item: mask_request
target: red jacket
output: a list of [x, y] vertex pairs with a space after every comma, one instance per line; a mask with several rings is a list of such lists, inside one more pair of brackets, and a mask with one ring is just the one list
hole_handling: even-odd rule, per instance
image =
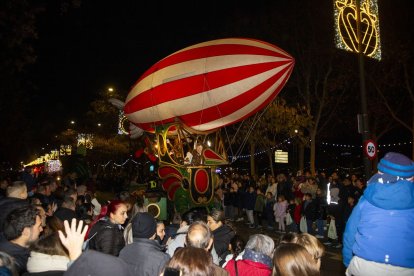
[[299, 224], [301, 219], [301, 214], [302, 204], [298, 205], [296, 205], [294, 211], [294, 215], [293, 219], [296, 224]]
[[[238, 275], [241, 276], [270, 276], [273, 270], [266, 265], [262, 263], [256, 262], [249, 260], [238, 260], [237, 263]], [[235, 262], [232, 258], [226, 265], [224, 270], [228, 271], [230, 276], [234, 276], [236, 275], [235, 270]]]

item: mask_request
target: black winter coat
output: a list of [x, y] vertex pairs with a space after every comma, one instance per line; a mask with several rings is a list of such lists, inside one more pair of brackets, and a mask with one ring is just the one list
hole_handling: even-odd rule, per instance
[[0, 198], [0, 208], [1, 212], [0, 213], [0, 232], [2, 232], [4, 223], [6, 219], [6, 218], [10, 212], [21, 207], [29, 206], [29, 202], [26, 200], [10, 197]]
[[326, 198], [323, 196], [319, 197], [318, 195], [313, 201], [314, 201], [316, 205], [317, 215], [317, 219], [326, 220], [327, 218], [327, 206], [328, 206]]
[[90, 238], [89, 244], [89, 248], [97, 251], [115, 256], [118, 256], [120, 252], [125, 246], [125, 241], [123, 235], [123, 229], [120, 225], [111, 223], [109, 219], [106, 217], [96, 223], [92, 228], [89, 233], [88, 238]]
[[303, 206], [302, 213], [306, 218], [307, 220], [311, 220], [312, 221], [316, 220], [318, 216], [317, 207], [314, 201], [312, 199], [308, 204], [307, 203], [305, 208], [305, 201], [302, 206]]
[[235, 235], [235, 233], [233, 229], [227, 225], [223, 224], [223, 225], [213, 231], [214, 247], [216, 251], [218, 256], [221, 257], [226, 253], [231, 240]]
[[161, 271], [170, 258], [169, 255], [161, 251], [162, 248], [158, 242], [154, 240], [139, 238], [134, 238], [133, 243], [128, 245], [120, 252], [119, 257], [121, 259], [127, 263], [131, 272], [135, 275], [145, 276], [160, 275]]

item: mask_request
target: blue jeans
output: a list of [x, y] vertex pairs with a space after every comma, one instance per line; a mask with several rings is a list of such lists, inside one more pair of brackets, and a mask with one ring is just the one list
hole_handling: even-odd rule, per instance
[[325, 236], [324, 225], [325, 224], [324, 221], [325, 220], [319, 219], [315, 222], [317, 223], [318, 232], [317, 234], [321, 236]]
[[306, 220], [307, 226], [307, 232], [310, 234], [314, 234], [314, 231], [312, 227], [313, 225], [313, 221], [309, 219], [308, 221], [308, 219]]

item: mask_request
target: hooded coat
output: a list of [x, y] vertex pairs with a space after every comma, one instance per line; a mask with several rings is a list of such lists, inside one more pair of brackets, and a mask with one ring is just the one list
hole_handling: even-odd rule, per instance
[[369, 261], [408, 268], [414, 268], [414, 241], [412, 232], [414, 228], [414, 183], [400, 178], [378, 173], [371, 178], [365, 191], [358, 203], [354, 208], [350, 217], [347, 223], [344, 235], [343, 261], [347, 267], [354, 255]]

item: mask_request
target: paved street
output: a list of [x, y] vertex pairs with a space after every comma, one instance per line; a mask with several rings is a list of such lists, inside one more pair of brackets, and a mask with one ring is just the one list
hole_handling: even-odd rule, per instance
[[[322, 258], [321, 273], [322, 276], [328, 276], [345, 275], [345, 269], [342, 263], [342, 258], [341, 249], [337, 249], [326, 246], [325, 256]], [[251, 229], [243, 222], [230, 222], [234, 227], [239, 235], [240, 235], [247, 241], [249, 236], [256, 233], [260, 233], [265, 234], [273, 238], [276, 243], [281, 235], [273, 230], [269, 230], [265, 227], [258, 229]]]

